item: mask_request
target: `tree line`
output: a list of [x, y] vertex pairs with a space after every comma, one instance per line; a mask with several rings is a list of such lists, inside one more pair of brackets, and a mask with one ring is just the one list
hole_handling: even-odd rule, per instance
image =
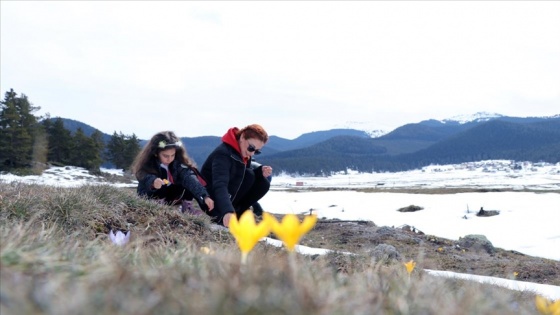
[[73, 133], [65, 127], [61, 118], [52, 119], [48, 113], [45, 117], [33, 115], [42, 108], [33, 105], [25, 94], [19, 95], [11, 88], [0, 103], [0, 171], [15, 171], [19, 173], [39, 174], [46, 168], [48, 164], [60, 166], [69, 165], [83, 167], [95, 174], [100, 172], [99, 167], [106, 161], [111, 162], [116, 168], [127, 170], [140, 150], [140, 141], [135, 134], [127, 135], [115, 131], [108, 142], [104, 142], [102, 133], [96, 129], [90, 136], [86, 135], [80, 127]]

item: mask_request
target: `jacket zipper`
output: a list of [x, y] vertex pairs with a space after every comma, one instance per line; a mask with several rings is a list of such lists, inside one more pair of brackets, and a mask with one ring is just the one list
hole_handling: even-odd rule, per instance
[[231, 155], [230, 155], [234, 160], [243, 164], [244, 165], [244, 169], [242, 179], [235, 193], [231, 198], [231, 199], [229, 200], [233, 202], [239, 191], [244, 180], [245, 172], [247, 165], [241, 161], [236, 158], [235, 156]]

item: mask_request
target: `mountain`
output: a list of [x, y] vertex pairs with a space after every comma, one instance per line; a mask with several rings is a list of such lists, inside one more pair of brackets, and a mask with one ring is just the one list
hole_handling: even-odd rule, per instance
[[521, 123], [528, 123], [535, 122], [544, 121], [557, 118], [560, 118], [560, 114], [555, 115], [546, 117], [511, 117], [505, 116], [495, 113], [482, 112], [478, 112], [471, 115], [463, 115], [455, 116], [451, 118], [440, 121], [445, 124], [460, 124], [477, 123], [484, 122], [492, 120], [500, 120]]
[[468, 116], [456, 116], [450, 119], [438, 120], [433, 119], [422, 121], [418, 123], [407, 124], [397, 128], [391, 132], [377, 139], [382, 140], [396, 141], [401, 140], [413, 140], [424, 141], [424, 148], [455, 135], [487, 122], [496, 121], [500, 121], [524, 124], [549, 121], [560, 118], [560, 115], [548, 117], [530, 117], [524, 118], [503, 116], [498, 114], [492, 113], [479, 112]]
[[[560, 115], [548, 117], [509, 117], [491, 113], [477, 113], [469, 116], [456, 116], [450, 119], [438, 120], [433, 119], [403, 125], [390, 132], [378, 137], [373, 137], [366, 131], [344, 128], [306, 133], [292, 140], [271, 136], [261, 155], [257, 156], [258, 161], [273, 166], [276, 171], [322, 174], [349, 169], [369, 172], [374, 171], [397, 171], [411, 169], [433, 164], [445, 164], [488, 159], [509, 159], [556, 163], [560, 161]], [[200, 166], [209, 154], [222, 141], [220, 136], [205, 136], [203, 137], [181, 138], [189, 154]], [[75, 131], [79, 126], [88, 136], [95, 128], [71, 119], [63, 119], [66, 128]], [[104, 135], [104, 139], [110, 139], [110, 135]], [[141, 146], [147, 141], [141, 139]]]
[[484, 122], [500, 118], [504, 118], [505, 116], [495, 113], [482, 112], [478, 112], [471, 115], [459, 115], [440, 121], [445, 124], [458, 124], [475, 123]]
[[[357, 121], [347, 121], [337, 125], [332, 129], [347, 129], [360, 130], [365, 132], [369, 137], [376, 138], [384, 135], [388, 132], [386, 130], [378, 129], [380, 124], [371, 122]], [[373, 129], [372, 126], [377, 126]]]
[[535, 122], [521, 123], [512, 122], [507, 119], [497, 119], [486, 122], [457, 134], [426, 148], [411, 154], [399, 156], [396, 160], [405, 164], [416, 165], [439, 164], [445, 164], [449, 161], [462, 162], [492, 159], [505, 159], [535, 161], [546, 161], [555, 163], [560, 161], [560, 118], [544, 120]]
[[266, 148], [272, 148], [276, 151], [284, 151], [297, 149], [307, 147], [338, 136], [354, 136], [358, 137], [369, 138], [369, 134], [363, 131], [352, 129], [332, 129], [330, 130], [313, 132], [304, 134], [292, 140], [283, 139], [275, 136], [271, 136], [267, 144]]
[[201, 167], [206, 158], [212, 151], [217, 146], [221, 143], [221, 137], [213, 136], [204, 136], [200, 137], [184, 137], [180, 138], [187, 151], [188, 155], [194, 160], [199, 167]]
[[[384, 136], [360, 143], [336, 137], [328, 141], [340, 142], [326, 149], [322, 149], [321, 144], [299, 150], [283, 152], [262, 161], [273, 166], [277, 170], [317, 174], [327, 174], [331, 172], [345, 170], [349, 168], [365, 172], [378, 171], [399, 171], [417, 168], [432, 164], [447, 164], [488, 159], [508, 159], [539, 162], [543, 161], [554, 163], [560, 162], [560, 115], [547, 118], [519, 118], [498, 116], [493, 118], [459, 122], [430, 120], [414, 124], [405, 125]], [[354, 144], [362, 148], [361, 155], [357, 155], [347, 149]]]
[[[98, 132], [99, 130], [89, 125], [76, 120], [66, 118], [56, 117], [55, 117], [51, 119], [53, 120], [53, 121], [59, 118], [62, 120], [64, 128], [69, 130], [73, 133], [79, 128], [81, 128], [85, 135], [89, 137], [97, 130]], [[102, 133], [104, 142], [107, 143], [110, 139], [111, 137], [112, 136], [104, 133]]]
[[[478, 124], [497, 119], [508, 119], [507, 117], [493, 113], [479, 112], [472, 115], [466, 115], [456, 116], [448, 119], [440, 120], [431, 119], [422, 121], [418, 123], [413, 123], [404, 125], [385, 135], [379, 138], [388, 140], [407, 139], [412, 139], [430, 141], [440, 141], [452, 135], [468, 129]], [[527, 121], [519, 121], [523, 123]]]
[[[295, 139], [290, 140], [276, 136], [270, 136], [267, 144], [260, 155], [256, 158], [260, 160], [282, 152], [308, 147], [335, 137], [342, 136], [354, 136], [362, 138], [369, 138], [369, 135], [363, 131], [348, 129], [334, 129], [325, 131], [318, 131], [304, 134]], [[196, 161], [198, 165], [202, 165], [206, 158], [212, 151], [215, 147], [221, 143], [221, 137], [205, 136], [204, 137], [180, 138], [187, 148], [190, 156]]]

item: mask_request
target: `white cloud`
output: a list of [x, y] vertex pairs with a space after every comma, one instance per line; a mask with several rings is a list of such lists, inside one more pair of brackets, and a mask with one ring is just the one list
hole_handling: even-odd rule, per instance
[[[560, 2], [434, 2], [430, 1], [408, 2], [363, 1], [349, 2], [315, 1], [307, 2], [190, 2], [186, 1], [66, 2], [15, 2], [2, 2], [1, 23], [1, 91], [11, 89], [28, 95], [31, 101], [53, 115], [79, 120], [110, 133], [117, 130], [147, 138], [161, 129], [172, 129], [182, 136], [221, 135], [231, 126], [259, 122], [272, 134], [292, 139], [305, 132], [332, 128], [342, 120], [372, 121], [372, 128], [392, 129], [406, 123], [432, 118], [441, 119], [465, 113], [489, 111], [506, 115], [527, 116], [557, 114], [560, 102]], [[153, 124], [154, 117], [166, 123], [160, 127]]]

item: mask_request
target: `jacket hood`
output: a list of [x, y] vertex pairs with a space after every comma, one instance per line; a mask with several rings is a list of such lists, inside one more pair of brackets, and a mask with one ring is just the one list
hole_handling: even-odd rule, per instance
[[232, 147], [241, 155], [241, 151], [239, 145], [239, 144], [235, 136], [236, 134], [239, 130], [237, 127], [231, 127], [222, 137], [222, 141]]

